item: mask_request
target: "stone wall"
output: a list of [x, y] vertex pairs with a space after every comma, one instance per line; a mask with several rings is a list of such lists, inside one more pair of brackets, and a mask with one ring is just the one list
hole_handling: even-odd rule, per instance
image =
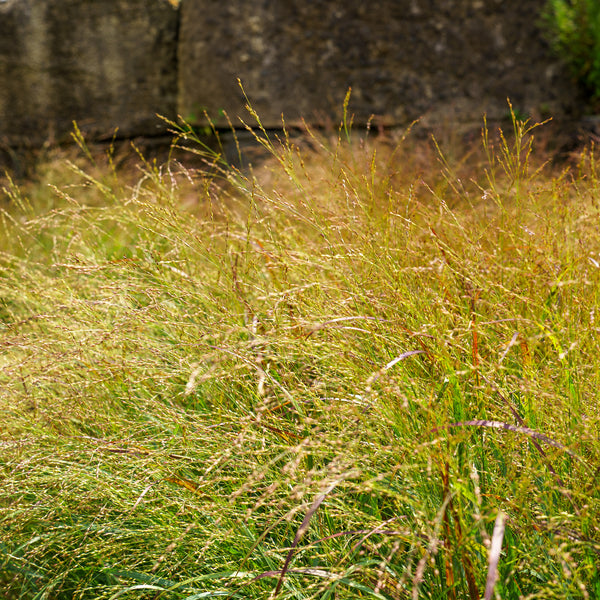
[[576, 94], [567, 74], [552, 57], [538, 26], [545, 0], [338, 0], [277, 0], [212, 2], [204, 0], [183, 0], [179, 52], [179, 108], [184, 116], [198, 116], [205, 108], [217, 122], [222, 109], [232, 116], [244, 113], [245, 100], [235, 80], [240, 77], [248, 97], [266, 126], [280, 126], [282, 112], [289, 123], [304, 117], [312, 121], [338, 119], [347, 88], [352, 87], [351, 107], [357, 121], [364, 122], [374, 113], [383, 123], [405, 123], [422, 116], [432, 122], [462, 119], [480, 120], [485, 111], [492, 119], [508, 114], [506, 98], [510, 97], [516, 109], [534, 115], [546, 112], [559, 115], [572, 110]]
[[61, 140], [71, 130], [73, 119], [93, 138], [111, 137], [118, 126], [122, 136], [152, 135], [158, 131], [156, 113], [174, 115], [177, 98], [177, 44], [178, 10], [166, 0], [4, 0], [0, 5], [0, 143], [36, 145], [48, 139]]
[[225, 111], [236, 124], [240, 115], [249, 120], [237, 78], [242, 80], [246, 94], [267, 128], [280, 126], [282, 112], [290, 125], [303, 118], [316, 123], [338, 122], [347, 88], [352, 87], [351, 109], [357, 123], [365, 123], [373, 113], [382, 124], [404, 124], [420, 116], [427, 122], [479, 121], [484, 111], [492, 119], [506, 115], [508, 96], [517, 110], [534, 116], [561, 115], [577, 111], [577, 91], [566, 73], [550, 53], [538, 26], [544, 0], [275, 0], [55, 0], [0, 0], [0, 145], [37, 144], [67, 137], [74, 119], [92, 140], [111, 137], [118, 126], [120, 136], [154, 135], [165, 130], [156, 112], [173, 119], [178, 113], [200, 125], [205, 110], [218, 125], [226, 125]]

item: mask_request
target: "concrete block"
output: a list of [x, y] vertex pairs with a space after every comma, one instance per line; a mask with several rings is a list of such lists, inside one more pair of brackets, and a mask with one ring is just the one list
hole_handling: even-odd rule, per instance
[[82, 130], [95, 138], [110, 137], [118, 126], [120, 136], [153, 135], [163, 128], [155, 113], [171, 117], [176, 114], [178, 10], [169, 0], [5, 0], [0, 3], [0, 139], [6, 144], [38, 144], [49, 138], [58, 142], [68, 134], [73, 120], [77, 120]]
[[352, 87], [351, 109], [357, 122], [365, 123], [373, 113], [381, 123], [406, 123], [420, 116], [435, 122], [460, 119], [480, 120], [485, 111], [492, 119], [508, 114], [506, 98], [510, 97], [516, 109], [532, 114], [565, 112], [577, 95], [572, 83], [551, 54], [538, 27], [544, 0], [370, 0], [263, 0], [259, 2], [252, 0], [182, 0], [179, 57], [179, 113], [194, 122], [201, 122], [204, 109], [217, 124], [226, 124], [221, 111], [226, 111], [236, 123], [238, 114], [248, 120], [244, 98], [235, 80], [240, 77], [250, 101], [268, 128], [280, 125], [282, 112], [289, 124], [304, 118], [311, 122], [339, 121], [347, 88]]

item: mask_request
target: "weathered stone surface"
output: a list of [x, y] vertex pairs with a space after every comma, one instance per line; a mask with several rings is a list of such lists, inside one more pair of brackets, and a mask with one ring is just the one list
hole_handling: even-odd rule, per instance
[[154, 134], [160, 126], [156, 112], [170, 117], [175, 114], [177, 87], [176, 67], [178, 14], [176, 8], [167, 0], [5, 0], [0, 3], [0, 142], [7, 144], [28, 142], [34, 145], [49, 139], [62, 139], [72, 128], [71, 122], [76, 119], [82, 129], [97, 138], [112, 135], [117, 126], [121, 135]]
[[546, 113], [561, 114], [573, 110], [577, 93], [568, 76], [551, 55], [538, 27], [544, 0], [348, 0], [261, 0], [229, 0], [223, 3], [212, 0], [183, 0], [181, 6], [179, 108], [181, 115], [199, 122], [205, 109], [213, 120], [224, 125], [223, 109], [237, 122], [236, 115], [249, 116], [244, 109], [245, 100], [235, 80], [239, 77], [254, 109], [259, 113], [265, 126], [280, 126], [282, 112], [289, 123], [304, 117], [311, 121], [339, 120], [344, 94], [352, 86], [351, 110], [358, 122], [365, 122], [373, 113], [384, 122], [405, 123], [421, 116], [430, 121], [479, 120], [485, 111], [491, 119], [508, 114], [506, 98], [510, 97], [516, 110], [535, 115]]

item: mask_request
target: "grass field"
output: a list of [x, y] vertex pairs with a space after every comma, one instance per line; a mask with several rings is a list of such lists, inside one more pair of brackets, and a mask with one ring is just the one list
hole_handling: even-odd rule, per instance
[[600, 183], [593, 149], [567, 171], [549, 167], [531, 148], [536, 130], [516, 120], [504, 136], [484, 128], [480, 147], [463, 157], [408, 138], [391, 144], [341, 132], [338, 140], [311, 136], [298, 143], [257, 132], [271, 158], [253, 170], [232, 168], [197, 144], [205, 168], [189, 170], [176, 163], [144, 163], [137, 177], [119, 175], [107, 161], [53, 161], [34, 184], [19, 188], [5, 181], [0, 249], [0, 597], [10, 599], [128, 598], [194, 600], [205, 598], [351, 599], [600, 598]]

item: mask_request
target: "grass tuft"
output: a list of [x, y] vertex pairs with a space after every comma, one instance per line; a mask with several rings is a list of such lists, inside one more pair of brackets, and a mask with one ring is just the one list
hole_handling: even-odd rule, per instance
[[[0, 584], [4, 598], [156, 598], [190, 600], [202, 598], [352, 599], [359, 598], [592, 598], [600, 596], [599, 292], [600, 284], [599, 184], [593, 147], [573, 170], [555, 173], [534, 153], [533, 127], [514, 118], [514, 131], [497, 135], [484, 127], [481, 149], [460, 160], [445, 157], [440, 148], [403, 137], [397, 144], [358, 136], [347, 117], [333, 140], [308, 131], [302, 139], [253, 130], [272, 157], [256, 167], [238, 170], [198, 143], [194, 149], [205, 167], [191, 171], [173, 160], [162, 166], [143, 160], [137, 181], [119, 175], [110, 164], [61, 161], [41, 177], [54, 187], [5, 184], [0, 255], [0, 524]], [[182, 124], [176, 135], [193, 145], [194, 130]]]

